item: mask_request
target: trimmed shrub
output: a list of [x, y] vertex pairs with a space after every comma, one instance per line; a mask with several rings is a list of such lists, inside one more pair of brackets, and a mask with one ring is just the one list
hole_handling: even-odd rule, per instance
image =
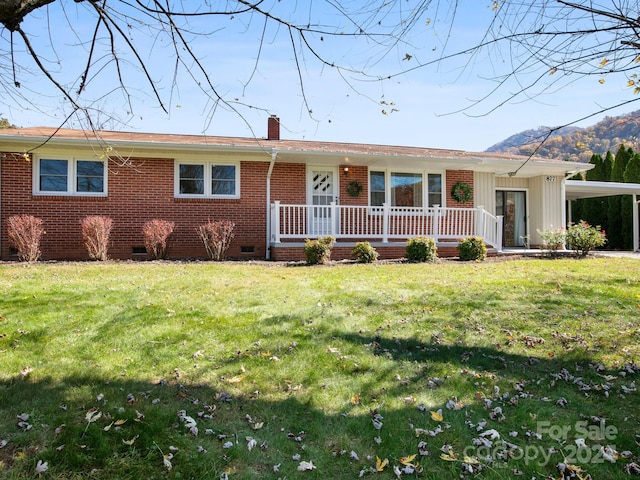
[[564, 244], [566, 236], [566, 233], [564, 229], [554, 229], [552, 230], [538, 231], [542, 241], [542, 247], [547, 250], [559, 250]]
[[465, 261], [483, 261], [486, 257], [487, 251], [486, 246], [482, 238], [476, 236], [472, 236], [464, 239], [458, 244], [457, 248], [460, 260]]
[[375, 262], [378, 258], [378, 253], [374, 247], [368, 242], [357, 242], [352, 251], [352, 255], [358, 262], [363, 263], [370, 263]]
[[306, 257], [307, 264], [311, 265], [324, 264], [330, 262], [331, 253], [335, 239], [331, 235], [313, 240], [307, 239], [305, 240], [304, 253]]
[[111, 217], [101, 216], [87, 216], [80, 221], [83, 239], [86, 248], [91, 259], [102, 261], [108, 260], [108, 251], [110, 235], [113, 223]]
[[437, 249], [435, 241], [433, 238], [419, 236], [408, 240], [406, 247], [406, 255], [408, 260], [412, 262], [434, 262], [437, 258]]
[[576, 255], [580, 257], [585, 257], [591, 250], [604, 245], [607, 241], [605, 232], [601, 230], [600, 226], [594, 227], [582, 220], [576, 224], [571, 223], [566, 234], [568, 248], [575, 250]]
[[176, 223], [170, 221], [158, 219], [154, 219], [145, 223], [143, 227], [143, 233], [145, 246], [149, 255], [155, 259], [165, 259], [168, 251], [168, 238], [173, 232]]
[[550, 255], [554, 255], [554, 252], [561, 249], [564, 245], [566, 240], [566, 231], [560, 227], [559, 229], [547, 230], [542, 231], [538, 230], [537, 231], [541, 238], [542, 242], [542, 249], [547, 251]]
[[21, 261], [31, 262], [36, 262], [41, 256], [40, 246], [41, 236], [45, 233], [42, 220], [30, 215], [11, 216], [8, 220], [8, 235], [10, 243], [17, 251], [18, 257]]
[[208, 220], [206, 224], [200, 225], [197, 230], [206, 250], [208, 258], [215, 261], [221, 261], [225, 259], [229, 248], [234, 237], [235, 223], [227, 220], [212, 221]]

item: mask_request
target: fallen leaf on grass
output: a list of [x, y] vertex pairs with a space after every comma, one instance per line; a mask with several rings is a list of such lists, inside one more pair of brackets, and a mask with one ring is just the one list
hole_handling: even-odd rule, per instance
[[413, 466], [412, 462], [416, 457], [418, 455], [414, 454], [406, 457], [401, 457], [399, 458], [399, 462], [404, 465], [406, 465]]
[[173, 467], [173, 466], [170, 460], [174, 457], [173, 456], [172, 454], [167, 454], [169, 455], [163, 455], [163, 465], [169, 472]]
[[246, 437], [247, 443], [247, 447], [250, 452], [257, 444], [257, 441], [253, 438], [249, 436]]
[[640, 465], [634, 462], [631, 463], [626, 465], [624, 469], [626, 474], [640, 476]]
[[48, 462], [42, 462], [42, 460], [38, 460], [35, 469], [36, 473], [41, 474], [47, 471], [48, 469]]
[[449, 451], [449, 453], [442, 453], [440, 456], [441, 459], [447, 461], [457, 461], [457, 457], [453, 451]]
[[378, 472], [382, 472], [386, 467], [389, 463], [388, 459], [381, 460], [379, 457], [376, 457], [376, 471]]
[[443, 421], [443, 418], [442, 409], [437, 410], [439, 411], [430, 411], [431, 417], [434, 421], [438, 421], [439, 422]]
[[123, 438], [122, 442], [126, 445], [130, 446], [133, 445], [139, 436], [140, 435], [135, 435], [134, 437], [129, 440], [124, 440]]
[[301, 461], [297, 468], [298, 471], [310, 471], [316, 469], [316, 465], [313, 465], [312, 461], [306, 462], [308, 461]]
[[98, 409], [92, 408], [86, 413], [85, 418], [86, 420], [89, 424], [94, 422], [98, 420], [98, 419], [102, 417], [102, 413]]

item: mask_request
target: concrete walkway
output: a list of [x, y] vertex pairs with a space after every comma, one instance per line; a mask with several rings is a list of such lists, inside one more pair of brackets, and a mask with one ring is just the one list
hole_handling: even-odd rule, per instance
[[631, 258], [640, 259], [640, 252], [620, 251], [597, 251], [592, 254], [595, 256], [609, 257], [620, 258]]
[[[600, 257], [623, 258], [634, 258], [640, 260], [640, 252], [622, 251], [604, 251], [598, 250], [590, 253], [591, 256]], [[499, 253], [499, 255], [519, 255], [528, 256], [526, 255], [535, 256], [544, 254], [544, 251], [539, 249], [523, 249], [508, 248]], [[569, 255], [573, 254], [573, 251], [569, 250], [562, 250], [557, 253], [564, 255]]]

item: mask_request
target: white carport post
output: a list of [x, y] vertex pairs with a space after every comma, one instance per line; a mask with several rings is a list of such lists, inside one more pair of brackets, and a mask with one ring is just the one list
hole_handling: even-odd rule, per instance
[[634, 193], [632, 197], [633, 199], [633, 244], [634, 252], [640, 252], [640, 245], [639, 218], [638, 219], [639, 212], [639, 203], [638, 196]]

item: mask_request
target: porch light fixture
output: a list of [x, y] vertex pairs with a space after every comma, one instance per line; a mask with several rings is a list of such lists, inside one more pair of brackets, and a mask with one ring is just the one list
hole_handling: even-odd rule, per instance
[[345, 176], [347, 176], [349, 171], [349, 167], [344, 167], [343, 170]]

